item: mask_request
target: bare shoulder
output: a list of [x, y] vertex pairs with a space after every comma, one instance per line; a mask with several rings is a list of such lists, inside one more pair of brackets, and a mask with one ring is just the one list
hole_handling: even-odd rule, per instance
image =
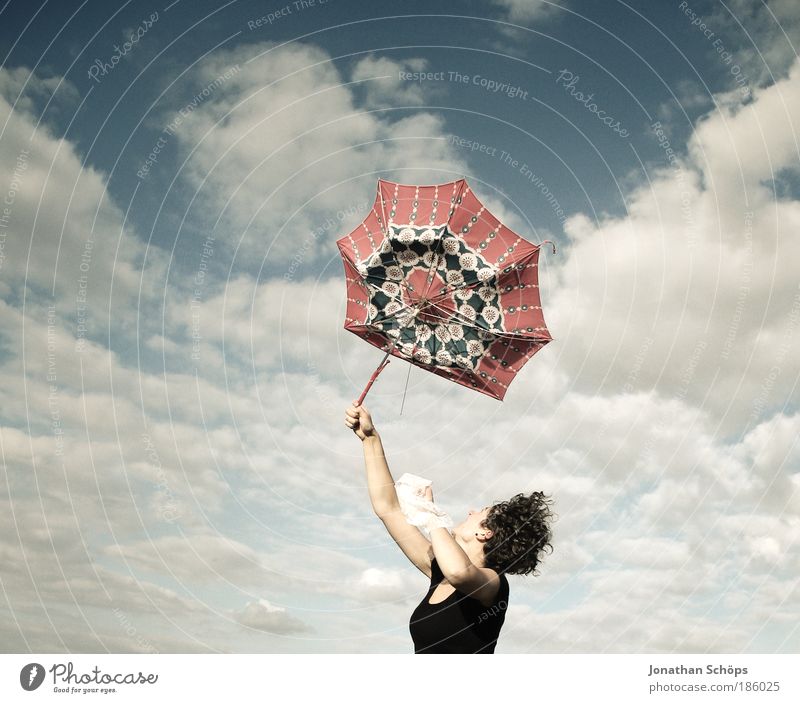
[[460, 591], [478, 600], [487, 607], [492, 605], [500, 590], [501, 584], [501, 576], [493, 569], [472, 564], [469, 568], [449, 581]]
[[485, 567], [480, 567], [485, 577], [485, 583], [478, 591], [476, 597], [480, 600], [482, 604], [488, 607], [492, 605], [496, 599], [503, 585], [503, 581], [500, 574], [491, 568]]

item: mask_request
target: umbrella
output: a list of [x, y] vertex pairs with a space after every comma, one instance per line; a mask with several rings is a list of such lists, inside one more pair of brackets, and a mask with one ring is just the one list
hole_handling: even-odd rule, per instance
[[346, 328], [386, 353], [364, 389], [360, 403], [392, 354], [437, 375], [502, 400], [513, 378], [536, 352], [552, 340], [543, 316], [538, 286], [539, 245], [533, 244], [506, 227], [482, 204], [465, 179], [437, 185], [405, 185], [379, 180], [374, 205], [361, 224], [336, 242], [344, 263], [347, 288]]

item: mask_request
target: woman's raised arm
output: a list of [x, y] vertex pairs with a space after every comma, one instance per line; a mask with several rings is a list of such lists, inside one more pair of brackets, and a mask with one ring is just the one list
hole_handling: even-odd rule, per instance
[[394, 483], [384, 452], [381, 440], [368, 411], [354, 402], [346, 411], [345, 424], [361, 439], [364, 455], [369, 495], [374, 512], [382, 521], [387, 530], [407, 557], [428, 577], [431, 573], [431, 544], [416, 527], [409, 525], [401, 511]]
[[352, 429], [362, 442], [367, 478], [368, 490], [373, 508], [377, 515], [399, 509], [399, 504], [393, 478], [390, 472], [385, 456], [380, 436], [375, 428], [369, 413], [366, 409], [353, 403], [346, 411], [345, 424]]

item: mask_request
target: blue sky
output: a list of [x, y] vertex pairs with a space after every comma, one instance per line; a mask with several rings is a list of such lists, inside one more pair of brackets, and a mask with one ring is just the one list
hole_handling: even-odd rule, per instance
[[555, 340], [524, 368], [502, 404], [412, 369], [403, 415], [399, 411], [407, 369], [392, 363], [368, 397], [396, 476], [408, 470], [431, 477], [438, 500], [455, 516], [521, 491], [545, 490], [557, 499], [556, 544], [537, 577], [511, 580], [511, 606], [497, 652], [797, 652], [800, 425], [798, 410], [800, 291], [797, 286], [798, 148], [800, 12], [791, 0], [714, 2], [351, 2], [331, 0], [311, 6], [234, 2], [21, 3], [5, 4], [0, 25], [0, 182], [8, 210], [0, 228], [0, 446], [5, 476], [0, 495], [10, 519], [2, 533], [4, 599], [0, 627], [6, 651], [409, 652], [408, 617], [427, 586], [370, 513], [358, 443], [342, 426], [341, 414], [379, 359], [379, 353], [342, 329], [346, 293], [335, 241], [358, 223], [374, 198], [376, 179], [435, 184], [464, 176], [502, 221], [532, 241], [555, 240], [559, 253], [542, 255], [541, 283], [545, 316]]

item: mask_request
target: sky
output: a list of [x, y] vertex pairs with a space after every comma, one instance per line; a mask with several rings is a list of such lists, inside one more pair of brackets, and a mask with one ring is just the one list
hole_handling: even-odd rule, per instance
[[543, 247], [539, 273], [544, 316], [554, 339], [519, 372], [502, 403], [397, 361], [382, 374], [367, 399], [395, 478], [408, 471], [432, 478], [436, 500], [459, 522], [469, 510], [536, 489], [554, 496], [554, 548], [533, 576], [510, 576], [510, 605], [496, 653], [786, 653], [800, 650], [800, 276], [800, 59], [800, 7], [792, 0], [547, 2], [536, 0], [210, 2], [206, 0], [31, 2], [9, 0], [0, 7], [0, 503], [0, 646], [4, 652], [106, 652], [411, 653], [408, 619], [429, 585], [398, 549], [370, 508], [360, 444], [343, 423], [344, 409], [357, 395], [382, 354], [344, 329], [345, 279], [335, 241], [358, 225], [373, 203], [377, 180], [432, 184], [464, 178], [502, 223], [534, 243], [553, 239], [558, 252]]

